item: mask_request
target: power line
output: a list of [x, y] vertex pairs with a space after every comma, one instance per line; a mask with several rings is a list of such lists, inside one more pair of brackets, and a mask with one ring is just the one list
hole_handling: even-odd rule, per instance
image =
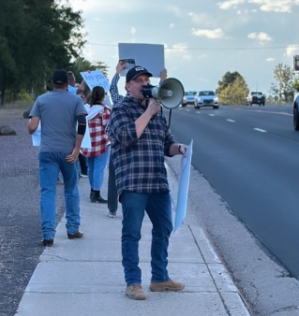
[[[259, 50], [271, 50], [286, 49], [291, 47], [289, 46], [274, 46], [270, 47], [244, 47], [226, 48], [228, 47], [220, 48], [215, 48], [199, 47], [181, 48], [181, 50], [188, 51], [232, 51]], [[95, 43], [87, 42], [84, 44], [91, 45], [107, 47], [118, 47], [118, 45], [111, 44], [107, 44]], [[166, 49], [169, 50], [180, 50], [180, 48], [167, 47]], [[295, 48], [298, 49], [299, 45], [292, 45], [291, 48]]]

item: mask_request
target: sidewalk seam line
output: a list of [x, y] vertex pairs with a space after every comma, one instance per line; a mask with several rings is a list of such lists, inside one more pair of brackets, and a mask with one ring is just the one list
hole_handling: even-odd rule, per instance
[[[200, 253], [207, 268], [215, 286], [225, 309], [227, 313], [228, 316], [233, 316], [229, 309], [228, 308], [222, 295], [220, 291], [216, 281], [204, 256], [201, 250], [190, 225], [187, 225], [191, 233], [195, 243]], [[247, 305], [242, 295], [240, 295], [240, 293], [234, 282], [233, 283], [239, 296], [240, 296], [241, 300], [246, 308], [249, 314], [252, 315], [251, 311], [249, 310]], [[227, 270], [225, 266], [221, 263], [225, 268]]]

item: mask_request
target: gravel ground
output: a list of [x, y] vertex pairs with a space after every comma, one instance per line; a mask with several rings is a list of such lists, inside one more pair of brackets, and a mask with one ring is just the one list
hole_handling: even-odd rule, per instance
[[[41, 243], [41, 237], [39, 203], [38, 152], [38, 148], [31, 146], [31, 137], [27, 131], [27, 120], [22, 117], [24, 109], [4, 109], [0, 108], [0, 126], [7, 125], [14, 129], [18, 135], [12, 136], [0, 136], [0, 242], [0, 316], [14, 316], [20, 300], [34, 270], [39, 261], [39, 257], [43, 250]], [[58, 186], [57, 195], [57, 223], [61, 218], [64, 212], [63, 186]]]

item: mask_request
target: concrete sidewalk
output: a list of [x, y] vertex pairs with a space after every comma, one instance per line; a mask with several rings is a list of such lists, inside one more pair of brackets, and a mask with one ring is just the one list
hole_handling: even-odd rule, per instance
[[[186, 287], [182, 292], [173, 292], [153, 293], [148, 290], [151, 275], [150, 260], [151, 224], [147, 216], [144, 221], [140, 246], [140, 264], [143, 274], [143, 287], [147, 296], [146, 301], [134, 301], [125, 296], [125, 286], [123, 270], [121, 263], [121, 208], [119, 208], [117, 218], [111, 218], [107, 217], [107, 205], [89, 203], [89, 187], [88, 178], [79, 180], [79, 187], [81, 199], [81, 212], [82, 222], [81, 229], [84, 233], [84, 238], [76, 240], [67, 239], [64, 219], [59, 223], [53, 247], [45, 249], [41, 256], [40, 261], [25, 291], [16, 315], [21, 316], [115, 316], [181, 315], [192, 316], [246, 316], [250, 315], [242, 301], [238, 292], [227, 271], [215, 253], [200, 227], [193, 225], [182, 224], [176, 233], [171, 236], [169, 249], [169, 263], [168, 270], [172, 279], [185, 283]], [[102, 196], [107, 196], [104, 190]]]

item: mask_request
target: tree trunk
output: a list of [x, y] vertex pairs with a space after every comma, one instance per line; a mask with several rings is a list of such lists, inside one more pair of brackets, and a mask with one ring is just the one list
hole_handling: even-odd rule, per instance
[[3, 106], [4, 105], [5, 93], [6, 89], [5, 88], [5, 84], [3, 83], [1, 90], [1, 102], [0, 100], [1, 104], [0, 105]]

